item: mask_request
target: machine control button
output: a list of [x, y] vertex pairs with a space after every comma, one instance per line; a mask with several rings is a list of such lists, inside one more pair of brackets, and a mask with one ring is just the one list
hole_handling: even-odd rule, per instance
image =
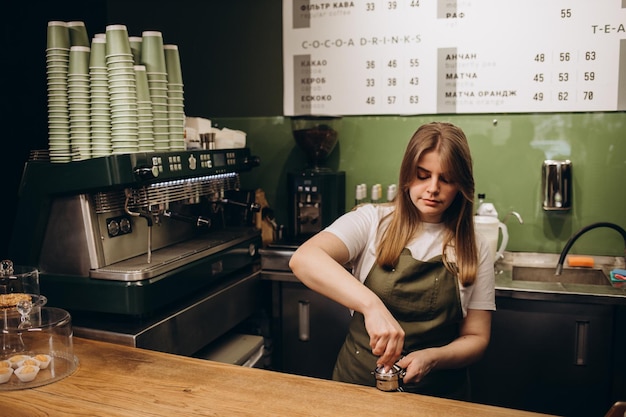
[[212, 168], [212, 164], [211, 155], [209, 154], [200, 154], [200, 164], [201, 168]]
[[188, 159], [189, 167], [191, 170], [195, 170], [197, 167], [197, 160], [193, 154], [191, 154]]
[[152, 169], [151, 167], [152, 175], [156, 178], [162, 171], [163, 173], [163, 168], [162, 159], [160, 156], [153, 156], [152, 159]]

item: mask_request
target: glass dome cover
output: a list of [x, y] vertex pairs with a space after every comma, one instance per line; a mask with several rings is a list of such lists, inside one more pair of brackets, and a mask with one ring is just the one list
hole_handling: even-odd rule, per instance
[[67, 311], [59, 308], [46, 307], [47, 298], [39, 293], [39, 275], [37, 269], [30, 267], [14, 266], [10, 260], [0, 262], [0, 317], [1, 323], [0, 341], [2, 349], [0, 353], [0, 391], [23, 389], [49, 384], [70, 375], [77, 369], [78, 361], [73, 352], [71, 316]]

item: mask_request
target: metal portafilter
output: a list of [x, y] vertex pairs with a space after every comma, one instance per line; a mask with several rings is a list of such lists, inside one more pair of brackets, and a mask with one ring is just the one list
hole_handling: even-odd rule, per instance
[[383, 366], [377, 367], [373, 373], [375, 377], [376, 381], [376, 386], [379, 390], [387, 392], [404, 391], [403, 386], [402, 388], [403, 383], [402, 379], [406, 373], [406, 371], [396, 364], [392, 368], [386, 371]]

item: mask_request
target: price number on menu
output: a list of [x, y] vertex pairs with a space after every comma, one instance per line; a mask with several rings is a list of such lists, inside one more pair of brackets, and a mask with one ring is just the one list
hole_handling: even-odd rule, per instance
[[[539, 86], [533, 94], [532, 99], [537, 102], [542, 102], [549, 99], [564, 103], [574, 100], [580, 100], [586, 102], [594, 101], [594, 89], [595, 83], [598, 79], [595, 64], [597, 57], [597, 51], [590, 50], [581, 52], [557, 51], [552, 58], [543, 52], [537, 53], [534, 58], [535, 62], [543, 65], [541, 71], [534, 73], [532, 80]], [[552, 61], [557, 64], [548, 65], [548, 57]], [[582, 62], [576, 62], [579, 55]]]
[[365, 104], [371, 108], [377, 108], [389, 110], [396, 108], [403, 112], [408, 108], [415, 108], [420, 102], [420, 76], [419, 72], [420, 62], [419, 58], [392, 58], [385, 60], [368, 59], [363, 63], [366, 70], [366, 76], [363, 81], [366, 93], [363, 99]]

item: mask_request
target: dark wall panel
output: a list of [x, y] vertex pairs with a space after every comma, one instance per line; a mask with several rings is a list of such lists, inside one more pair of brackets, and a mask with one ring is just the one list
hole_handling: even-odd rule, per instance
[[185, 108], [188, 115], [206, 117], [238, 117], [273, 116], [282, 114], [282, 4], [280, 0], [232, 1], [208, 1], [186, 0], [173, 1], [159, 0], [108, 0], [108, 19], [110, 23], [126, 24], [131, 36], [140, 36], [143, 30], [157, 30], [163, 32], [164, 42], [177, 44], [179, 48], [185, 88]]

